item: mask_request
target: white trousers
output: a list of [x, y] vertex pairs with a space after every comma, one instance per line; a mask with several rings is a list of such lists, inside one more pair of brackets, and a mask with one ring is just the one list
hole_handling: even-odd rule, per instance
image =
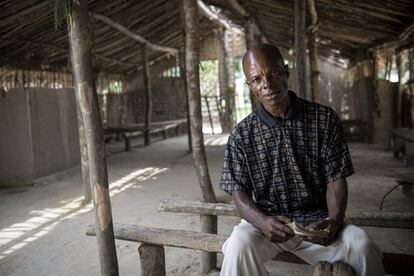
[[286, 242], [277, 244], [269, 241], [253, 225], [242, 219], [239, 225], [236, 226], [228, 240], [224, 243], [223, 248], [224, 259], [221, 270], [221, 276], [262, 276], [269, 275], [264, 266], [264, 263], [271, 260], [279, 253], [283, 251], [288, 251], [293, 253], [313, 266], [320, 261], [324, 261], [335, 262], [339, 261], [344, 262], [352, 266], [357, 275], [368, 276], [380, 276], [385, 274], [382, 264], [382, 254], [380, 250], [371, 240], [364, 230], [353, 225], [346, 225], [335, 241], [330, 245], [326, 247], [301, 240], [296, 236]]

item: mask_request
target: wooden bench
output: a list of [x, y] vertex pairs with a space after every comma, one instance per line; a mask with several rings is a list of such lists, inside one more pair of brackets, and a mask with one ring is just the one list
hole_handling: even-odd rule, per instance
[[[132, 124], [123, 126], [113, 127], [106, 127], [104, 130], [104, 134], [107, 135], [115, 134], [118, 138], [122, 136], [125, 142], [125, 151], [129, 151], [131, 147], [131, 139], [138, 137], [143, 136], [145, 130], [145, 126], [142, 122], [138, 124]], [[173, 130], [175, 136], [178, 136], [180, 133], [180, 129], [182, 125], [186, 125], [187, 121], [186, 119], [179, 119], [181, 120], [164, 121], [151, 123], [151, 128], [150, 132], [152, 136], [153, 135], [161, 134], [163, 139], [167, 139], [169, 133]], [[105, 141], [109, 141], [109, 139], [105, 139]]]
[[[209, 203], [186, 201], [180, 201], [166, 200], [160, 203], [159, 211], [164, 212], [187, 213], [200, 215], [202, 232], [198, 232], [185, 230], [175, 230], [151, 227], [129, 224], [124, 224], [114, 223], [114, 232], [115, 238], [121, 240], [141, 243], [139, 250], [141, 266], [141, 275], [165, 276], [165, 261], [164, 246], [169, 246], [183, 248], [193, 249], [202, 251], [202, 272], [206, 273], [216, 266], [216, 254], [220, 252], [223, 244], [228, 236], [211, 233], [204, 233], [204, 229], [211, 230], [217, 230], [217, 216], [240, 216], [233, 205], [218, 203]], [[414, 229], [414, 214], [370, 213], [354, 213], [348, 212], [347, 217], [348, 221], [358, 225], [382, 227], [405, 228], [410, 229]], [[405, 275], [414, 271], [414, 255], [391, 253], [385, 252], [383, 262], [386, 273], [401, 275]], [[275, 261], [303, 264], [308, 264], [292, 253], [284, 252], [275, 257]], [[323, 269], [330, 266], [319, 262], [315, 267], [315, 271]], [[90, 226], [86, 233], [91, 236], [95, 235], [95, 226]], [[207, 225], [210, 220], [214, 223]], [[334, 264], [338, 268], [343, 266]], [[332, 275], [328, 273], [318, 275]]]
[[414, 130], [406, 128], [395, 128], [389, 130], [389, 146], [393, 151], [394, 157], [398, 157], [400, 154], [404, 156], [405, 164], [407, 166], [414, 166]]

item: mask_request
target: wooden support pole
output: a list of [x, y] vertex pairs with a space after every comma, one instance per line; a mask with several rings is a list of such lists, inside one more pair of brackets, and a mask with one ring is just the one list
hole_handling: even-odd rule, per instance
[[227, 55], [224, 38], [225, 34], [224, 29], [219, 29], [217, 32], [218, 42], [219, 40], [218, 59], [218, 75], [219, 83], [220, 99], [219, 103], [221, 107], [224, 101], [224, 111], [220, 119], [221, 127], [223, 133], [228, 133], [229, 126], [228, 99], [228, 89], [229, 79], [226, 61], [227, 57], [225, 56]]
[[226, 97], [227, 127], [227, 132], [230, 133], [233, 128], [235, 120], [234, 121], [235, 101], [235, 75], [234, 77], [235, 72], [232, 43], [232, 32], [225, 28], [223, 36], [225, 55], [225, 61], [228, 81], [225, 93]]
[[396, 53], [396, 58], [398, 77], [398, 94], [397, 103], [396, 122], [396, 127], [401, 127], [402, 125], [402, 119], [403, 115], [402, 108], [403, 103], [402, 102], [403, 95], [402, 90], [403, 89], [402, 84], [401, 77], [402, 79], [402, 65], [401, 52], [397, 52], [399, 53]]
[[165, 256], [164, 247], [159, 245], [148, 244], [142, 243], [138, 248], [140, 259], [141, 271], [140, 275], [151, 276], [166, 276], [165, 267]]
[[[245, 27], [245, 34], [246, 48], [249, 49], [253, 46], [260, 43], [260, 36], [255, 23], [254, 18], [250, 17], [246, 20]], [[253, 92], [249, 89], [249, 95], [251, 106], [253, 111], [256, 109], [257, 105], [256, 97]]]
[[312, 101], [316, 102], [320, 100], [320, 94], [319, 77], [320, 73], [318, 69], [318, 64], [317, 60], [318, 56], [317, 47], [317, 41], [318, 17], [315, 5], [315, 0], [308, 0], [308, 4], [309, 10], [311, 17], [312, 24], [308, 30], [308, 39], [309, 59], [311, 79], [311, 91]]
[[92, 198], [91, 193], [91, 187], [89, 173], [88, 153], [84, 123], [81, 111], [78, 105], [77, 108], [78, 129], [79, 133], [80, 152], [81, 162], [82, 184], [83, 185], [84, 195], [83, 204], [86, 204], [90, 202]]
[[186, 76], [188, 92], [192, 139], [193, 151], [193, 158], [199, 183], [202, 191], [203, 199], [208, 202], [216, 202], [216, 198], [212, 186], [208, 169], [207, 159], [205, 149], [202, 128], [201, 99], [199, 73], [199, 49], [198, 26], [197, 4], [196, 0], [182, 0], [183, 6], [185, 32], [186, 62]]
[[147, 48], [145, 44], [144, 43], [141, 47], [142, 58], [143, 62], [143, 79], [145, 94], [145, 115], [144, 138], [144, 142], [145, 146], [149, 145], [151, 142], [151, 132], [150, 134], [151, 126], [152, 104], [151, 89], [150, 72], [148, 64], [148, 59]]
[[208, 113], [209, 120], [212, 131], [212, 134], [215, 134], [214, 129], [214, 127], [212, 119], [210, 107], [208, 97], [206, 96], [204, 96], [204, 98], [206, 106]]
[[189, 103], [188, 98], [189, 100], [188, 94], [186, 77], [185, 60], [185, 51], [182, 47], [182, 49], [180, 49], [179, 57], [180, 69], [181, 78], [184, 91], [185, 95], [186, 107], [187, 131], [188, 143], [189, 151], [191, 154], [192, 150], [192, 144], [191, 125], [190, 118]]
[[88, 6], [87, 0], [73, 1], [74, 6], [72, 14], [68, 24], [72, 66], [75, 80], [75, 88], [78, 107], [81, 111], [85, 129], [87, 147], [90, 173], [90, 182], [93, 186], [93, 203], [95, 212], [96, 228], [96, 232], [101, 272], [102, 275], [119, 275], [113, 228], [110, 197], [108, 187], [108, 178], [105, 154], [104, 139], [100, 112], [97, 95], [95, 88], [92, 67], [91, 42], [89, 25]]
[[[201, 272], [204, 274], [208, 274], [211, 270], [216, 268], [217, 262], [217, 253], [213, 252], [207, 252], [203, 251], [202, 253], [201, 251]], [[213, 215], [200, 215], [200, 231], [203, 233], [217, 234], [217, 216]]]
[[306, 99], [307, 95], [306, 94], [306, 0], [295, 0], [295, 43], [296, 65], [296, 86], [297, 92], [299, 96]]

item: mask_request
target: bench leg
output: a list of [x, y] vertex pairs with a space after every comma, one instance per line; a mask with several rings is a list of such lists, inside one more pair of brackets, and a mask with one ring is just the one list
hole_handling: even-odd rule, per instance
[[131, 147], [130, 146], [130, 141], [129, 137], [125, 136], [124, 138], [125, 142], [125, 151], [129, 151]]
[[157, 245], [148, 244], [142, 243], [138, 249], [140, 258], [141, 268], [141, 275], [152, 276], [166, 276], [165, 267], [165, 255], [163, 246]]
[[[206, 252], [202, 251], [201, 254], [201, 271], [204, 275], [205, 274], [209, 273], [211, 270], [216, 269], [217, 263], [217, 253], [210, 252]], [[211, 215], [200, 215], [200, 218], [201, 232], [206, 233], [218, 234], [217, 233], [217, 216]]]

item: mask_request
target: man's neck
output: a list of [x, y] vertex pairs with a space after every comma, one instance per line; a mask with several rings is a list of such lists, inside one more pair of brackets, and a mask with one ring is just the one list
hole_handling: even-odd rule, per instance
[[284, 118], [287, 114], [290, 108], [290, 96], [286, 97], [284, 101], [276, 105], [270, 106], [263, 105], [266, 110], [272, 115], [277, 118], [281, 118], [284, 119]]

